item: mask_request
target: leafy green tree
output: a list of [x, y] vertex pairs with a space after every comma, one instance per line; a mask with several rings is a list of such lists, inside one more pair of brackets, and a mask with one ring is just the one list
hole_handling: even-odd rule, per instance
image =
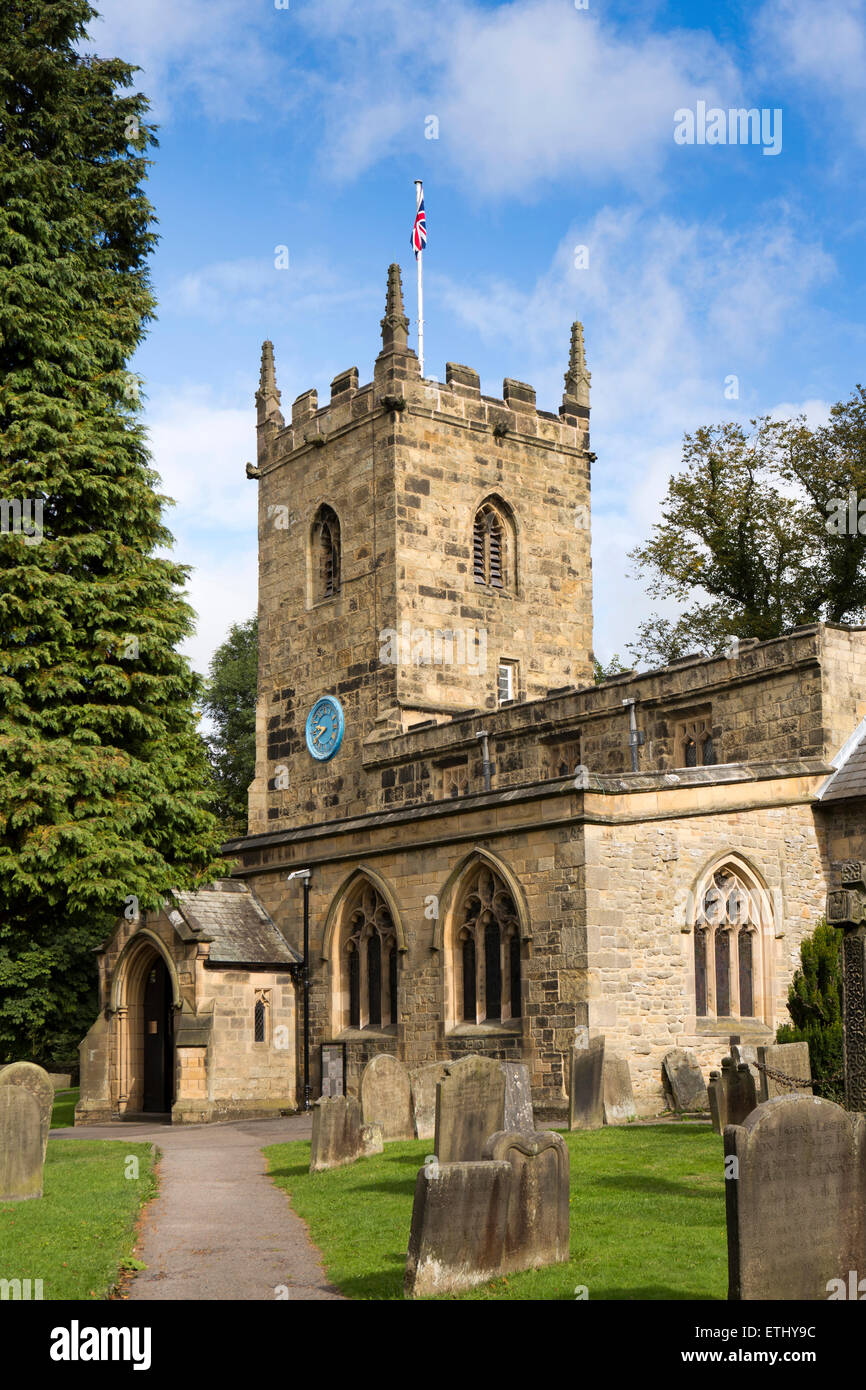
[[218, 789], [216, 807], [222, 819], [227, 838], [245, 834], [247, 829], [247, 792], [255, 771], [255, 725], [258, 655], [257, 616], [231, 627], [227, 639], [216, 651], [211, 661], [203, 704], [214, 725], [214, 731], [208, 741]]
[[594, 678], [594, 683], [599, 684], [617, 675], [624, 673], [627, 669], [621, 661], [619, 656], [616, 652], [607, 663], [603, 663], [593, 656]]
[[817, 621], [861, 621], [866, 611], [866, 391], [859, 384], [849, 400], [834, 405], [827, 425], [811, 429], [802, 417], [789, 421], [753, 420], [749, 429], [732, 422], [700, 429], [684, 438], [682, 471], [670, 479], [661, 517], [649, 540], [630, 553], [654, 598], [674, 600], [684, 608], [678, 620], [653, 616], [642, 624], [629, 650], [642, 662], [663, 663], [695, 651], [714, 655], [726, 649], [731, 636], [767, 640], [800, 624]]
[[204, 743], [197, 733], [193, 705], [200, 682], [175, 647], [193, 628], [193, 615], [181, 592], [189, 570], [153, 553], [171, 544], [138, 416], [138, 383], [126, 368], [154, 311], [146, 260], [155, 240], [152, 209], [141, 189], [155, 137], [146, 122], [147, 100], [130, 89], [135, 70], [121, 60], [79, 56], [77, 49], [95, 12], [85, 0], [6, 0], [0, 14], [0, 494], [4, 501], [0, 539], [0, 1057], [68, 1061], [96, 1013], [94, 948], [133, 895], [143, 907], [157, 905], [169, 889], [214, 877], [220, 837]]
[[820, 1088], [820, 1093], [830, 1099], [844, 1101], [844, 1086], [841, 1080], [829, 1081], [841, 1074], [843, 1065], [841, 932], [822, 919], [812, 935], [803, 941], [800, 948], [801, 968], [796, 971], [788, 993], [788, 1010], [794, 1023], [780, 1026], [777, 1031], [777, 1042], [782, 1042], [808, 1041], [813, 1079], [824, 1083]]

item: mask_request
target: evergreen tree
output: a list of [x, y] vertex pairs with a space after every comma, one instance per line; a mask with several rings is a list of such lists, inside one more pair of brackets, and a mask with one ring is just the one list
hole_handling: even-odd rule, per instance
[[794, 1024], [779, 1026], [776, 1040], [781, 1043], [800, 1041], [808, 1042], [813, 1079], [824, 1083], [819, 1089], [820, 1095], [842, 1102], [844, 1098], [844, 1086], [841, 1080], [829, 1081], [841, 1074], [843, 1065], [841, 931], [822, 921], [811, 936], [803, 941], [800, 948], [801, 968], [796, 971], [788, 993], [788, 1009]]
[[227, 838], [246, 834], [248, 822], [247, 792], [255, 772], [255, 726], [258, 656], [257, 616], [232, 626], [227, 637], [212, 658], [203, 703], [216, 728], [208, 741], [218, 789], [216, 808], [221, 817]]
[[134, 69], [120, 60], [80, 56], [76, 49], [95, 13], [86, 0], [6, 0], [0, 11], [0, 499], [4, 499], [0, 543], [0, 1057], [68, 1061], [95, 1014], [94, 949], [131, 895], [154, 907], [169, 889], [214, 877], [220, 830], [211, 809], [206, 755], [192, 708], [199, 682], [175, 647], [192, 629], [193, 615], [181, 592], [188, 569], [153, 553], [171, 544], [138, 416], [138, 389], [126, 366], [154, 312], [146, 262], [155, 240], [152, 209], [142, 191], [153, 136], [143, 95], [131, 91]]

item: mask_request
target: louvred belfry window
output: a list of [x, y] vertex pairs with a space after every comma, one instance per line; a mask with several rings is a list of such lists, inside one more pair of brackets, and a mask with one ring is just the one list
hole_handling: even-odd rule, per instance
[[473, 570], [475, 583], [502, 589], [509, 587], [509, 538], [507, 524], [497, 507], [489, 501], [481, 507], [475, 516], [473, 536]]
[[340, 588], [340, 525], [336, 513], [326, 504], [319, 508], [312, 530], [314, 600], [319, 601], [332, 597], [338, 593]]

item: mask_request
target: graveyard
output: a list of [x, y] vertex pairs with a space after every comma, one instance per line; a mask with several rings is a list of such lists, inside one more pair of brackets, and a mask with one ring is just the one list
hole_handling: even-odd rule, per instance
[[[564, 1134], [571, 1163], [570, 1206], [571, 1243], [568, 1261], [534, 1270], [504, 1274], [488, 1282], [444, 1297], [478, 1300], [724, 1300], [727, 1294], [724, 1182], [720, 1143], [707, 1126], [685, 1122], [662, 1125], [635, 1125]], [[416, 1178], [432, 1148], [427, 1140], [387, 1144], [384, 1153], [326, 1172], [308, 1173], [310, 1145], [302, 1142], [272, 1146], [265, 1150], [271, 1174], [308, 1226], [314, 1243], [323, 1251], [328, 1276], [347, 1298], [402, 1300], [406, 1252]]]

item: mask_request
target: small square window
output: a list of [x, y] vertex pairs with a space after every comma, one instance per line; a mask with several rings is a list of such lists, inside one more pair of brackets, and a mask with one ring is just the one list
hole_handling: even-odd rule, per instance
[[498, 704], [502, 705], [515, 699], [516, 677], [516, 663], [510, 662], [500, 662], [498, 668]]

